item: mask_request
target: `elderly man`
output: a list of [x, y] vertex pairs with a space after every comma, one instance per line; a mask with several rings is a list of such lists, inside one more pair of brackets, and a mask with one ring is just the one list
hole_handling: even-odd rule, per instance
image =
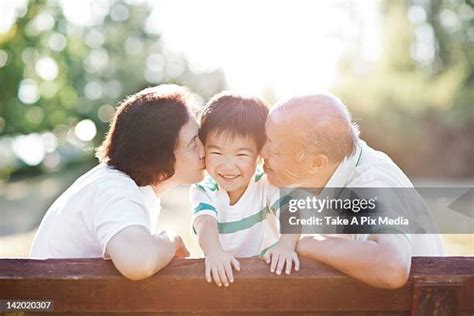
[[[412, 187], [411, 182], [387, 155], [371, 148], [359, 138], [358, 127], [351, 122], [351, 117], [346, 107], [338, 98], [329, 94], [319, 94], [293, 98], [277, 105], [270, 114], [266, 124], [267, 142], [262, 152], [265, 162], [264, 168], [270, 182], [276, 186], [285, 187], [317, 188], [332, 187], [348, 188], [369, 187]], [[327, 236], [323, 239], [310, 236], [303, 237], [298, 243], [297, 248], [299, 255], [310, 258], [331, 266], [355, 278], [377, 287], [394, 288], [403, 286], [406, 282], [409, 274], [412, 255], [442, 255], [442, 244], [438, 235], [370, 234], [351, 234], [353, 235]]]

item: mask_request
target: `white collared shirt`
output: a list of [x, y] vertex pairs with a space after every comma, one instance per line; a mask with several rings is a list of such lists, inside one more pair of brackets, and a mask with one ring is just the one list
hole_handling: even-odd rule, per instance
[[[359, 140], [354, 154], [342, 161], [326, 185], [326, 188], [413, 188], [413, 184], [398, 166], [384, 153], [373, 149], [366, 144], [363, 140]], [[412, 234], [407, 236], [411, 242], [413, 256], [439, 256], [444, 254], [441, 238], [438, 234]], [[354, 234], [350, 237], [355, 240], [367, 240], [370, 234]]]

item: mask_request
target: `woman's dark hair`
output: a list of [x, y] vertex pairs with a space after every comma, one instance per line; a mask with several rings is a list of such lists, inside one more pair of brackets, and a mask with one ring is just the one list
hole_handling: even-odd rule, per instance
[[200, 116], [200, 125], [199, 136], [204, 145], [208, 135], [215, 132], [220, 133], [227, 133], [231, 136], [250, 137], [254, 139], [259, 151], [266, 142], [265, 125], [269, 110], [267, 106], [257, 98], [244, 97], [239, 95], [228, 92], [222, 92], [212, 97], [205, 106]]
[[143, 90], [125, 99], [119, 107], [104, 141], [97, 151], [96, 157], [102, 162], [129, 175], [139, 186], [157, 184], [171, 177], [174, 173], [175, 158], [174, 151], [177, 145], [180, 129], [189, 121], [190, 113], [187, 102], [189, 93], [185, 88], [174, 85], [162, 85]]

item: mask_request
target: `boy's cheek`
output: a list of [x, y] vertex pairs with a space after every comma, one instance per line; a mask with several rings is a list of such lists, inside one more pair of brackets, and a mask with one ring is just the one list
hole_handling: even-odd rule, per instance
[[207, 169], [213, 168], [216, 164], [215, 159], [212, 158], [212, 155], [206, 155], [205, 158], [205, 164]]

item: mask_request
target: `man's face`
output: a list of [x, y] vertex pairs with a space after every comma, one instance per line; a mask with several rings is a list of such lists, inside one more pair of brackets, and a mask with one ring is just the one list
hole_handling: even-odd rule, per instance
[[281, 114], [277, 113], [269, 116], [266, 123], [266, 127], [267, 141], [263, 149], [261, 154], [265, 161], [264, 170], [270, 182], [277, 187], [288, 187], [301, 186], [307, 176], [309, 165], [307, 160], [301, 159], [304, 152], [304, 145], [299, 141], [300, 137], [297, 134], [298, 127], [297, 121], [293, 123], [278, 119]]
[[181, 129], [179, 133], [178, 144], [175, 150], [175, 156], [176, 160], [175, 165], [175, 173], [172, 178], [178, 184], [191, 184], [199, 182], [204, 178], [204, 151], [203, 146], [198, 136], [198, 125], [193, 117], [190, 117], [188, 121]]

